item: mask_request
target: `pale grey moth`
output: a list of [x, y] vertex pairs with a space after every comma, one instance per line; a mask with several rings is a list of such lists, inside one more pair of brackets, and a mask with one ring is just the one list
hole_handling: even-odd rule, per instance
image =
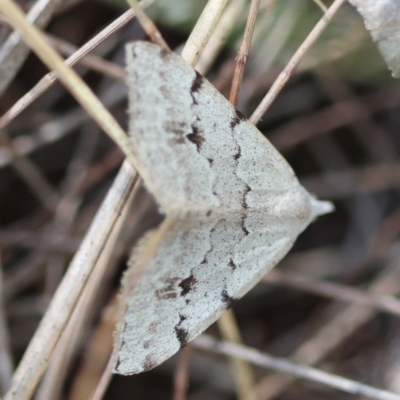
[[349, 0], [358, 10], [364, 19], [367, 29], [369, 29], [372, 37], [377, 43], [381, 53], [392, 72], [394, 77], [400, 78], [400, 0]]
[[[159, 230], [145, 238], [135, 249], [123, 284], [124, 314], [116, 335], [113, 358], [114, 373], [133, 374], [151, 369], [170, 357], [214, 322], [235, 300], [239, 299], [257, 283], [289, 250], [297, 237], [317, 216], [333, 210], [330, 203], [318, 201], [301, 186], [289, 165], [262, 134], [251, 124], [205, 79], [177, 55], [144, 41], [127, 45], [127, 63], [129, 94], [130, 136], [138, 170], [166, 216]], [[129, 283], [140, 263], [147, 257], [145, 252], [153, 254], [135, 286]]]

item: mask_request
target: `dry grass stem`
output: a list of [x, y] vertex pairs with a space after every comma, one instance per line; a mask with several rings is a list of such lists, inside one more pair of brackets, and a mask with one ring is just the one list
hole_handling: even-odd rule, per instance
[[222, 48], [225, 44], [228, 38], [245, 8], [247, 1], [245, 0], [231, 0], [225, 8], [202, 53], [200, 58], [196, 64], [196, 69], [203, 75], [205, 75], [211, 67]]
[[[3, 94], [27, 57], [29, 53], [29, 49], [24, 42], [20, 34], [16, 31], [9, 35], [7, 39], [3, 44], [0, 50], [0, 96]], [[60, 4], [62, 0], [36, 0], [26, 16], [29, 23], [42, 28], [47, 25], [56, 10]]]
[[97, 261], [102, 250], [107, 242], [113, 228], [126, 204], [137, 178], [131, 166], [126, 161], [119, 173], [85, 237], [80, 248], [73, 259], [65, 275], [54, 296], [52, 301], [18, 367], [13, 379], [12, 385], [4, 400], [26, 400], [30, 398], [49, 361], [51, 355], [67, 323], [85, 284]]
[[182, 58], [190, 65], [195, 65], [199, 59], [201, 54], [209, 39], [226, 5], [227, 0], [209, 0], [191, 33], [181, 54]]
[[317, 6], [321, 8], [321, 9], [325, 14], [328, 10], [328, 9], [325, 5], [321, 0], [313, 0], [317, 5]]
[[[125, 82], [127, 75], [125, 70], [120, 66], [114, 63], [108, 61], [98, 56], [90, 54], [88, 54], [82, 58], [78, 60], [78, 63], [98, 72], [115, 79]], [[46, 38], [49, 43], [58, 51], [62, 54], [69, 57], [70, 57], [80, 50], [75, 46], [66, 41], [52, 35], [46, 33]], [[65, 62], [67, 63], [67, 59]]]
[[91, 400], [101, 400], [104, 396], [105, 393], [112, 378], [112, 374], [111, 370], [113, 365], [111, 357], [110, 358], [108, 363], [106, 366], [93, 394], [90, 399]]
[[174, 381], [174, 385], [173, 400], [185, 400], [188, 387], [189, 387], [189, 366], [192, 350], [192, 344], [190, 343], [186, 346], [180, 351], [178, 365], [176, 369]]
[[278, 270], [273, 270], [264, 277], [263, 281], [270, 284], [288, 287], [305, 292], [332, 299], [357, 304], [361, 306], [367, 306], [376, 309], [376, 311], [383, 311], [400, 317], [400, 301], [393, 296], [383, 295], [378, 295], [336, 283], [317, 281], [313, 281], [302, 276], [291, 273], [284, 273]]
[[237, 106], [240, 90], [249, 53], [252, 39], [257, 16], [258, 11], [260, 3], [260, 0], [252, 0], [250, 6], [248, 17], [244, 34], [242, 42], [235, 60], [236, 62], [232, 83], [229, 100], [234, 106]]
[[1, 259], [0, 260], [0, 395], [3, 395], [8, 389], [11, 383], [12, 376], [13, 372], [13, 362], [11, 350], [10, 345], [10, 341], [9, 334], [4, 305], [4, 283], [2, 270]]
[[292, 57], [286, 66], [279, 75], [267, 94], [253, 113], [249, 120], [254, 124], [257, 124], [258, 122], [267, 111], [280, 92], [286, 84], [307, 51], [319, 37], [334, 16], [345, 0], [335, 0], [327, 11], [316, 25]]
[[[368, 321], [376, 314], [376, 310], [363, 306], [352, 304], [343, 309], [332, 318], [314, 334], [314, 336], [304, 343], [294, 352], [290, 358], [294, 361], [306, 365], [313, 365], [320, 361], [341, 344], [347, 338]], [[398, 267], [399, 259], [396, 259], [391, 265], [387, 266], [378, 279], [372, 284], [368, 290], [375, 295], [397, 295], [400, 291], [400, 273]], [[262, 380], [258, 384], [258, 391], [260, 398], [265, 400], [273, 399], [289, 387], [295, 381], [295, 377], [276, 374]]]
[[383, 400], [400, 400], [400, 395], [377, 389], [367, 385], [316, 369], [300, 365], [282, 358], [274, 357], [251, 348], [232, 343], [220, 342], [207, 335], [203, 335], [194, 340], [194, 346], [197, 348], [240, 358], [260, 367], [271, 369], [289, 374], [293, 376], [328, 386], [345, 392], [368, 397], [372, 399]]
[[[358, 121], [367, 119], [384, 109], [389, 109], [397, 107], [400, 103], [400, 96], [396, 90], [384, 88], [372, 93], [361, 96], [356, 100], [352, 99], [347, 99], [316, 111], [309, 115], [302, 116], [294, 122], [290, 122], [271, 134], [270, 139], [272, 142], [280, 151], [287, 150], [307, 141], [318, 135], [324, 134], [336, 129]], [[363, 107], [359, 107], [361, 102]]]
[[106, 274], [105, 273], [111, 259], [111, 255], [115, 250], [118, 239], [128, 214], [131, 210], [132, 203], [140, 186], [140, 181], [138, 180], [130, 194], [123, 209], [120, 217], [116, 223], [99, 258], [94, 267], [92, 272], [89, 277], [83, 291], [65, 328], [54, 352], [47, 371], [35, 400], [49, 400], [57, 398], [61, 395], [62, 383], [70, 368], [73, 357], [77, 350], [87, 325], [88, 315], [93, 308], [93, 304], [98, 293], [99, 287]]
[[[257, 395], [255, 389], [253, 373], [250, 365], [245, 360], [231, 356], [230, 359], [232, 369], [236, 385], [239, 400], [257, 400]], [[218, 319], [218, 325], [222, 338], [227, 342], [234, 344], [242, 344], [242, 341], [239, 328], [232, 310], [228, 310]]]
[[[73, 110], [42, 124], [38, 130], [29, 132], [16, 138], [12, 141], [13, 151], [16, 156], [25, 156], [49, 145], [61, 139], [91, 119], [86, 112], [79, 108]], [[106, 107], [110, 108], [122, 100], [126, 98], [125, 84], [117, 82], [106, 89], [100, 96], [101, 101]], [[0, 169], [10, 164], [12, 156], [7, 149], [3, 147], [0, 156]]]
[[23, 179], [32, 192], [43, 205], [45, 209], [46, 207], [50, 212], [54, 211], [60, 199], [59, 195], [42, 173], [39, 168], [37, 168], [33, 162], [29, 159], [22, 155], [18, 155], [14, 147], [13, 143], [8, 136], [7, 132], [3, 130], [4, 131], [0, 131], [0, 140], [2, 143], [8, 150], [11, 156], [11, 161], [14, 168], [22, 179]]
[[166, 50], [170, 50], [168, 45], [163, 38], [161, 34], [156, 26], [143, 10], [137, 1], [138, 0], [126, 0], [135, 13], [137, 18], [143, 29], [149, 37], [151, 41], [157, 44], [162, 48]]
[[87, 112], [99, 125], [119, 146], [133, 163], [135, 162], [126, 134], [108, 111], [99, 100], [82, 80], [70, 67], [65, 64], [63, 59], [59, 55], [46, 41], [42, 33], [27, 22], [23, 14], [18, 7], [14, 4], [12, 0], [0, 0], [0, 10], [7, 16], [14, 27], [19, 30], [24, 39], [28, 44], [49, 68], [55, 71], [59, 76], [60, 81], [68, 88], [71, 93]]
[[[40, 80], [35, 86], [35, 87], [19, 99], [17, 103], [4, 114], [0, 119], [0, 129], [2, 129], [6, 126], [29, 105], [59, 79], [56, 73], [52, 71]], [[132, 10], [128, 10], [122, 15], [95, 36], [84, 45], [64, 62], [71, 67], [110, 36], [131, 21], [136, 16]], [[145, 8], [152, 4], [155, 0], [144, 0], [140, 3], [143, 8]]]
[[322, 176], [312, 177], [306, 179], [302, 182], [307, 189], [321, 197], [327, 197], [335, 200], [345, 198], [356, 194], [360, 194], [383, 191], [382, 190], [398, 188], [400, 183], [400, 163], [386, 163], [388, 164], [374, 165], [358, 168], [354, 168], [343, 171], [330, 172], [326, 173]]

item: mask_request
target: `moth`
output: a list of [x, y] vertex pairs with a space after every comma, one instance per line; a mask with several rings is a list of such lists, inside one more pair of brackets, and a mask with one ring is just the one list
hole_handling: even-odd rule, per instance
[[373, 39], [377, 43], [381, 53], [392, 72], [394, 77], [399, 78], [400, 76], [400, 0], [349, 0], [358, 10], [364, 19], [366, 27], [370, 32]]
[[[127, 63], [129, 94], [130, 139], [136, 160], [136, 166], [150, 192], [154, 195], [166, 217], [158, 230], [147, 235], [134, 250], [123, 283], [124, 315], [117, 329], [113, 357], [114, 372], [121, 374], [133, 374], [148, 370], [160, 364], [201, 333], [227, 309], [253, 287], [289, 251], [297, 237], [316, 217], [332, 210], [331, 203], [318, 201], [301, 186], [290, 166], [264, 136], [205, 79], [177, 55], [145, 41], [127, 45]], [[142, 262], [147, 259], [145, 268], [135, 285], [130, 284]]]

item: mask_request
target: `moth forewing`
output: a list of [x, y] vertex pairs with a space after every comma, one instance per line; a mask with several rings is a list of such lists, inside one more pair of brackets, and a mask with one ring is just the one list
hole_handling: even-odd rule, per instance
[[202, 332], [229, 307], [255, 285], [288, 252], [299, 233], [317, 216], [332, 210], [332, 204], [318, 201], [300, 185], [290, 166], [259, 131], [252, 125], [208, 82], [178, 56], [149, 43], [137, 42], [127, 46], [130, 126], [130, 135], [138, 163], [137, 167], [148, 187], [167, 215], [158, 232], [153, 234], [134, 251], [123, 287], [124, 318], [119, 325], [113, 358], [115, 373], [130, 374], [145, 371], [161, 363]]
[[400, 76], [400, 0], [349, 0], [357, 9], [364, 19], [367, 28], [370, 32], [373, 39], [378, 45], [380, 52], [391, 70], [394, 77], [399, 78]]

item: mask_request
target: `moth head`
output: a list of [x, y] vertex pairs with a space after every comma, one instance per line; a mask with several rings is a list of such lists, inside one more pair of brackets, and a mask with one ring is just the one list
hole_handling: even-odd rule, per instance
[[318, 200], [304, 189], [301, 185], [295, 189], [290, 191], [284, 196], [282, 198], [278, 206], [278, 214], [282, 220], [286, 220], [291, 224], [297, 225], [293, 231], [296, 232], [296, 236], [301, 232], [315, 219], [319, 216], [330, 212], [334, 210], [334, 207], [332, 203]]

